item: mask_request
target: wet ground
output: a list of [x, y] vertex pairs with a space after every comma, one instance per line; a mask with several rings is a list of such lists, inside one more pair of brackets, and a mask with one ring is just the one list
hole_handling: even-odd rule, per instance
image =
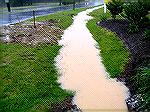
[[59, 81], [62, 83], [62, 87], [66, 89], [72, 90], [76, 92], [74, 99], [74, 103], [78, 105], [83, 111], [84, 112], [104, 111], [117, 112], [115, 111], [124, 112], [128, 112], [125, 100], [127, 96], [127, 92], [128, 90], [123, 84], [112, 79], [109, 79], [108, 76], [109, 75], [106, 71], [104, 65], [102, 64], [102, 60], [99, 56], [99, 51], [96, 47], [97, 45], [95, 41], [86, 26], [87, 21], [92, 18], [91, 17], [86, 15], [90, 12], [91, 12], [96, 9], [102, 7], [95, 7], [97, 8], [89, 9], [80, 13], [76, 16], [74, 18], [74, 23], [65, 31], [61, 41], [60, 40], [60, 44], [64, 46], [61, 50], [59, 55], [56, 59], [58, 68], [60, 69], [60, 73], [62, 74]]

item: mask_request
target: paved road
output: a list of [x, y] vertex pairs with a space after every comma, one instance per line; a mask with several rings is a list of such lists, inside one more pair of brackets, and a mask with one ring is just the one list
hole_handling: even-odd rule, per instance
[[[30, 9], [29, 11], [12, 13], [5, 13], [0, 15], [0, 25], [3, 25], [15, 23], [21, 21], [28, 19], [32, 17], [32, 13], [33, 13]], [[43, 6], [43, 9], [38, 10], [37, 9], [35, 13], [37, 17], [38, 16], [45, 15], [57, 12], [59, 11], [70, 10], [72, 9], [72, 5], [69, 5], [65, 6], [60, 6], [52, 8], [48, 8], [48, 10], [46, 7], [46, 10]], [[76, 8], [86, 7], [95, 6], [102, 4], [104, 3], [102, 2], [90, 2], [88, 3], [84, 3], [76, 4]]]

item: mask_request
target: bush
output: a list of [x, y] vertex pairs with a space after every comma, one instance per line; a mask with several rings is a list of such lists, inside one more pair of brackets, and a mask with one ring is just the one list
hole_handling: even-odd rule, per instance
[[147, 40], [150, 40], [150, 29], [147, 29], [145, 32], [145, 36]]
[[[136, 88], [136, 93], [137, 95], [142, 97], [141, 100], [138, 101], [139, 105], [138, 109], [142, 112], [149, 112], [150, 110], [150, 65], [147, 66], [149, 67], [140, 68], [137, 73], [134, 77], [132, 77], [133, 82], [137, 89]], [[146, 110], [148, 111], [145, 111]]]
[[150, 11], [150, 0], [138, 0], [139, 3], [143, 5], [145, 10]]
[[[124, 10], [125, 14], [124, 17], [128, 19], [130, 23], [129, 30], [131, 32], [135, 32], [139, 31], [139, 29], [144, 23], [144, 19], [145, 21], [146, 16], [148, 13], [147, 9], [146, 11], [145, 9], [142, 3], [141, 5], [140, 2], [132, 2], [130, 3], [126, 5], [125, 4]], [[133, 29], [136, 28], [136, 30]]]
[[113, 0], [107, 3], [109, 4], [106, 4], [107, 8], [110, 12], [112, 16], [112, 18], [114, 18], [115, 19], [117, 14], [118, 16], [120, 12], [121, 14], [123, 10], [123, 6], [124, 2], [121, 0]]

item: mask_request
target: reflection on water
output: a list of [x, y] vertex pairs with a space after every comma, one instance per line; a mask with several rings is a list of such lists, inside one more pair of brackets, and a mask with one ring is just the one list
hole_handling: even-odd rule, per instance
[[[65, 31], [61, 41], [60, 42], [61, 45], [65, 46], [61, 49], [60, 54], [56, 59], [58, 68], [59, 68], [62, 75], [59, 80], [62, 84], [63, 88], [72, 90], [76, 91], [76, 96], [75, 94], [74, 102], [85, 112], [93, 112], [99, 110], [109, 110], [109, 112], [127, 112], [127, 107], [125, 101], [125, 99], [127, 95], [127, 91], [128, 89], [122, 84], [113, 80], [111, 80], [107, 78], [107, 74], [99, 56], [99, 52], [100, 51], [95, 48], [96, 43], [89, 32], [89, 31], [86, 27], [87, 20], [91, 19], [91, 17], [87, 16], [87, 13], [91, 12], [92, 10], [93, 9], [88, 9], [88, 10], [80, 13], [75, 17], [74, 18], [74, 23]], [[94, 111], [89, 111], [92, 110]]]

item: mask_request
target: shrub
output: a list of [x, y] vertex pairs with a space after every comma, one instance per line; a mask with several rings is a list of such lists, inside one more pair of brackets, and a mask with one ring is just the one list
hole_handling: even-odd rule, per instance
[[120, 12], [121, 13], [123, 10], [123, 6], [124, 2], [121, 0], [111, 0], [110, 3], [109, 1], [107, 5], [106, 3], [107, 8], [110, 12], [112, 16], [112, 18], [114, 18], [115, 19], [117, 14], [118, 16]]
[[[138, 110], [139, 108], [140, 112], [149, 112], [150, 110], [150, 65], [146, 66], [148, 67], [140, 68], [137, 73], [134, 77], [132, 77], [133, 82], [137, 89], [136, 92], [136, 94], [142, 97], [141, 100], [138, 101], [139, 105]], [[146, 110], [148, 111], [145, 111]]]
[[139, 3], [143, 5], [145, 10], [150, 11], [150, 0], [138, 0]]
[[145, 32], [145, 36], [147, 40], [150, 40], [150, 29], [147, 29]]
[[[130, 2], [129, 4], [125, 5], [124, 10], [125, 14], [124, 17], [128, 19], [130, 23], [129, 30], [131, 32], [135, 32], [139, 31], [139, 27], [144, 24], [144, 19], [145, 21], [146, 16], [148, 13], [147, 9], [146, 11], [143, 5], [141, 4], [139, 3], [141, 2]], [[133, 29], [136, 28], [136, 30]]]

